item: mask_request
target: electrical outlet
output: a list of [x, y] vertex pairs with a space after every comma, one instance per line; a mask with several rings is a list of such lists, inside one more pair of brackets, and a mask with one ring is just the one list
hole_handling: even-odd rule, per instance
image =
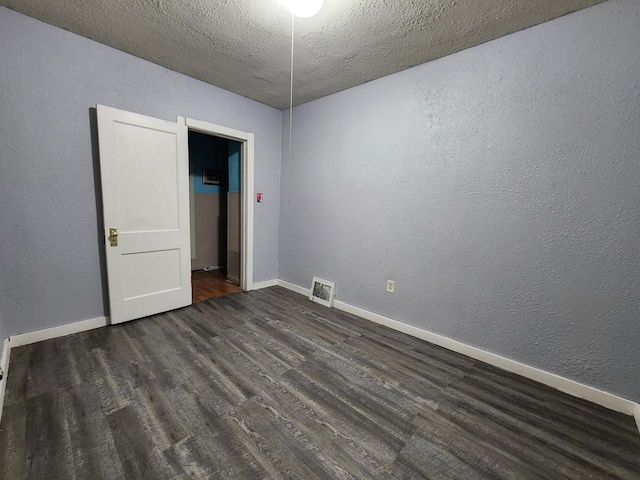
[[394, 293], [395, 285], [395, 281], [391, 280], [387, 280], [387, 289], [386, 287], [387, 292], [392, 293]]

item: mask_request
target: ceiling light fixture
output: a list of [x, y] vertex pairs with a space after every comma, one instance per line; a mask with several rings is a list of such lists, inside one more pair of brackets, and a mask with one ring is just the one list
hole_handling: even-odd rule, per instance
[[305, 18], [311, 17], [315, 15], [319, 12], [323, 5], [323, 0], [283, 0], [283, 2], [287, 8], [291, 11], [293, 15], [300, 17]]

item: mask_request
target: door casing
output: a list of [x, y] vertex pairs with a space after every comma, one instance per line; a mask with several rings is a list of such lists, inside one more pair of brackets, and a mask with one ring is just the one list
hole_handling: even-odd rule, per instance
[[[241, 270], [240, 287], [245, 291], [253, 290], [253, 247], [254, 205], [253, 201], [254, 195], [254, 134], [195, 119], [179, 116], [177, 122], [186, 126], [189, 130], [233, 140], [241, 143], [241, 184], [242, 188], [241, 197]], [[193, 210], [191, 208], [191, 221], [194, 221]], [[192, 237], [191, 248], [194, 246]]]

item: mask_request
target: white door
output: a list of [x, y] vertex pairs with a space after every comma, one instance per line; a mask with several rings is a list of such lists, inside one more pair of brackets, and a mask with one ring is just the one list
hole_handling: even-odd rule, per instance
[[99, 105], [97, 109], [100, 159], [111, 324], [119, 323], [192, 304], [191, 303], [189, 187], [187, 126]]

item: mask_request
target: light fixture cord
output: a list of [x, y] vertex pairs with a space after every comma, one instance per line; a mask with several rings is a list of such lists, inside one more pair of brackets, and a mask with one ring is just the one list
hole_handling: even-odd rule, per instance
[[293, 101], [293, 91], [294, 69], [294, 15], [292, 12], [291, 17], [291, 50], [290, 73], [290, 96], [289, 129], [289, 164], [288, 173], [289, 177], [288, 200], [288, 205], [290, 204], [292, 183], [292, 123]]

